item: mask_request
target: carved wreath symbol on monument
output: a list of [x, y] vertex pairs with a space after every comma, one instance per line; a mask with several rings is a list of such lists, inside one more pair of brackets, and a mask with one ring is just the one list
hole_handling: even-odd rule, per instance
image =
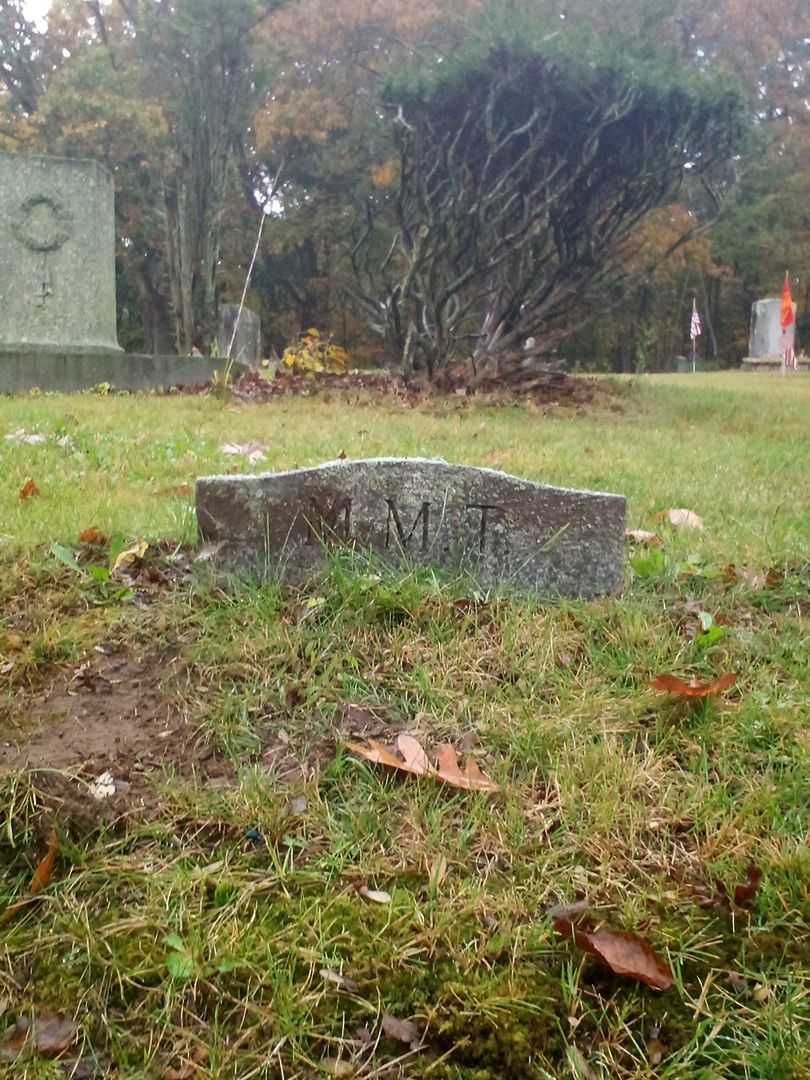
[[14, 232], [21, 243], [32, 251], [49, 252], [59, 249], [73, 233], [73, 222], [71, 213], [57, 198], [43, 194], [36, 194], [26, 199], [19, 208], [19, 215], [13, 226]]

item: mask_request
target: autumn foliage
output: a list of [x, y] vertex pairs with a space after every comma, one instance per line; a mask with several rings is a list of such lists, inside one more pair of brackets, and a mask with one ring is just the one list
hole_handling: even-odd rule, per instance
[[[749, 301], [778, 287], [789, 250], [801, 331], [810, 271], [810, 234], [807, 223], [810, 129], [806, 104], [810, 53], [803, 0], [722, 0], [717, 4], [570, 0], [563, 20], [547, 0], [498, 5], [471, 0], [213, 0], [112, 0], [105, 4], [53, 0], [46, 26], [26, 18], [24, 4], [0, 3], [0, 150], [96, 158], [115, 171], [117, 193], [119, 336], [126, 348], [162, 352], [212, 346], [220, 302], [240, 299], [262, 208], [271, 210], [246, 300], [265, 317], [267, 351], [283, 352], [312, 326], [359, 363], [402, 362], [431, 370], [449, 358], [480, 361], [531, 342], [541, 357], [556, 348], [584, 364], [639, 370], [662, 364], [686, 348], [685, 321], [693, 293], [705, 315], [704, 354], [737, 363], [746, 344]], [[532, 87], [555, 106], [495, 155], [487, 168], [510, 188], [504, 200], [490, 203], [475, 167], [474, 132], [507, 135], [511, 103], [530, 100]], [[512, 46], [543, 61], [522, 89]], [[537, 163], [547, 163], [540, 192], [525, 186]], [[464, 101], [475, 102], [477, 125], [464, 129]], [[436, 166], [432, 189], [420, 161]]]

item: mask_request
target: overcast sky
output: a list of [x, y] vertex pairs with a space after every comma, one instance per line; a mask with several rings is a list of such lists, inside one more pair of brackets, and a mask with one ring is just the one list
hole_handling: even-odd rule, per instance
[[50, 5], [50, 0], [26, 0], [25, 9], [26, 13], [29, 18], [38, 18], [46, 13]]

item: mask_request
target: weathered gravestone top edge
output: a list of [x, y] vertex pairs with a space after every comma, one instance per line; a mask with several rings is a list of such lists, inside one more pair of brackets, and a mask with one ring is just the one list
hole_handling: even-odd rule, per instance
[[441, 466], [450, 470], [456, 469], [491, 477], [504, 478], [517, 483], [544, 490], [580, 496], [589, 496], [626, 501], [626, 496], [619, 493], [580, 488], [568, 488], [532, 480], [489, 467], [450, 462], [443, 458], [401, 457], [377, 457], [358, 459], [333, 459], [317, 465], [279, 471], [269, 471], [251, 474], [212, 474], [198, 479], [197, 484], [205, 484], [211, 482], [239, 485], [251, 480], [258, 481], [266, 478], [283, 479], [319, 474], [329, 469], [342, 470], [351, 470], [356, 466], [399, 465], [408, 464], [418, 466]]
[[215, 558], [224, 568], [265, 576], [275, 575], [298, 584], [317, 574], [332, 548], [347, 548], [374, 553], [390, 563], [467, 573], [484, 588], [501, 587], [537, 594], [588, 598], [616, 591], [623, 580], [626, 500], [622, 495], [553, 487], [495, 470], [420, 458], [378, 458], [337, 461], [289, 472], [204, 477], [197, 481], [197, 514], [201, 537], [217, 546]]

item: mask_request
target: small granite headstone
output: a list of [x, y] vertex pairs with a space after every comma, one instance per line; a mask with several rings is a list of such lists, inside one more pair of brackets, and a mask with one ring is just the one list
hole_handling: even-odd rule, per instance
[[95, 162], [0, 153], [0, 353], [82, 352], [119, 352], [116, 325], [114, 198], [112, 177], [105, 167]]
[[782, 336], [781, 323], [781, 301], [777, 299], [766, 299], [755, 302], [752, 306], [749, 348], [749, 356], [754, 359], [771, 356], [779, 356], [780, 352]]
[[[262, 360], [262, 346], [261, 319], [256, 313], [249, 309], [243, 307], [240, 315], [238, 304], [225, 304], [220, 306], [220, 327], [218, 339], [219, 356], [228, 356], [237, 362], [256, 368]], [[235, 337], [233, 330], [237, 327]]]
[[[749, 346], [749, 354], [743, 361], [743, 367], [750, 370], [763, 370], [781, 366], [786, 346], [795, 348], [796, 327], [795, 323], [783, 334], [781, 326], [781, 299], [770, 298], [754, 302], [752, 306]], [[794, 302], [794, 316], [797, 307]]]
[[202, 538], [215, 546], [215, 559], [224, 567], [237, 572], [279, 577], [298, 584], [316, 573], [335, 546], [371, 551], [390, 562], [467, 572], [484, 588], [501, 586], [544, 595], [588, 598], [617, 590], [623, 579], [626, 501], [623, 496], [545, 486], [490, 470], [421, 459], [375, 459], [329, 463], [319, 467], [274, 474], [209, 477], [197, 481], [197, 517]]

